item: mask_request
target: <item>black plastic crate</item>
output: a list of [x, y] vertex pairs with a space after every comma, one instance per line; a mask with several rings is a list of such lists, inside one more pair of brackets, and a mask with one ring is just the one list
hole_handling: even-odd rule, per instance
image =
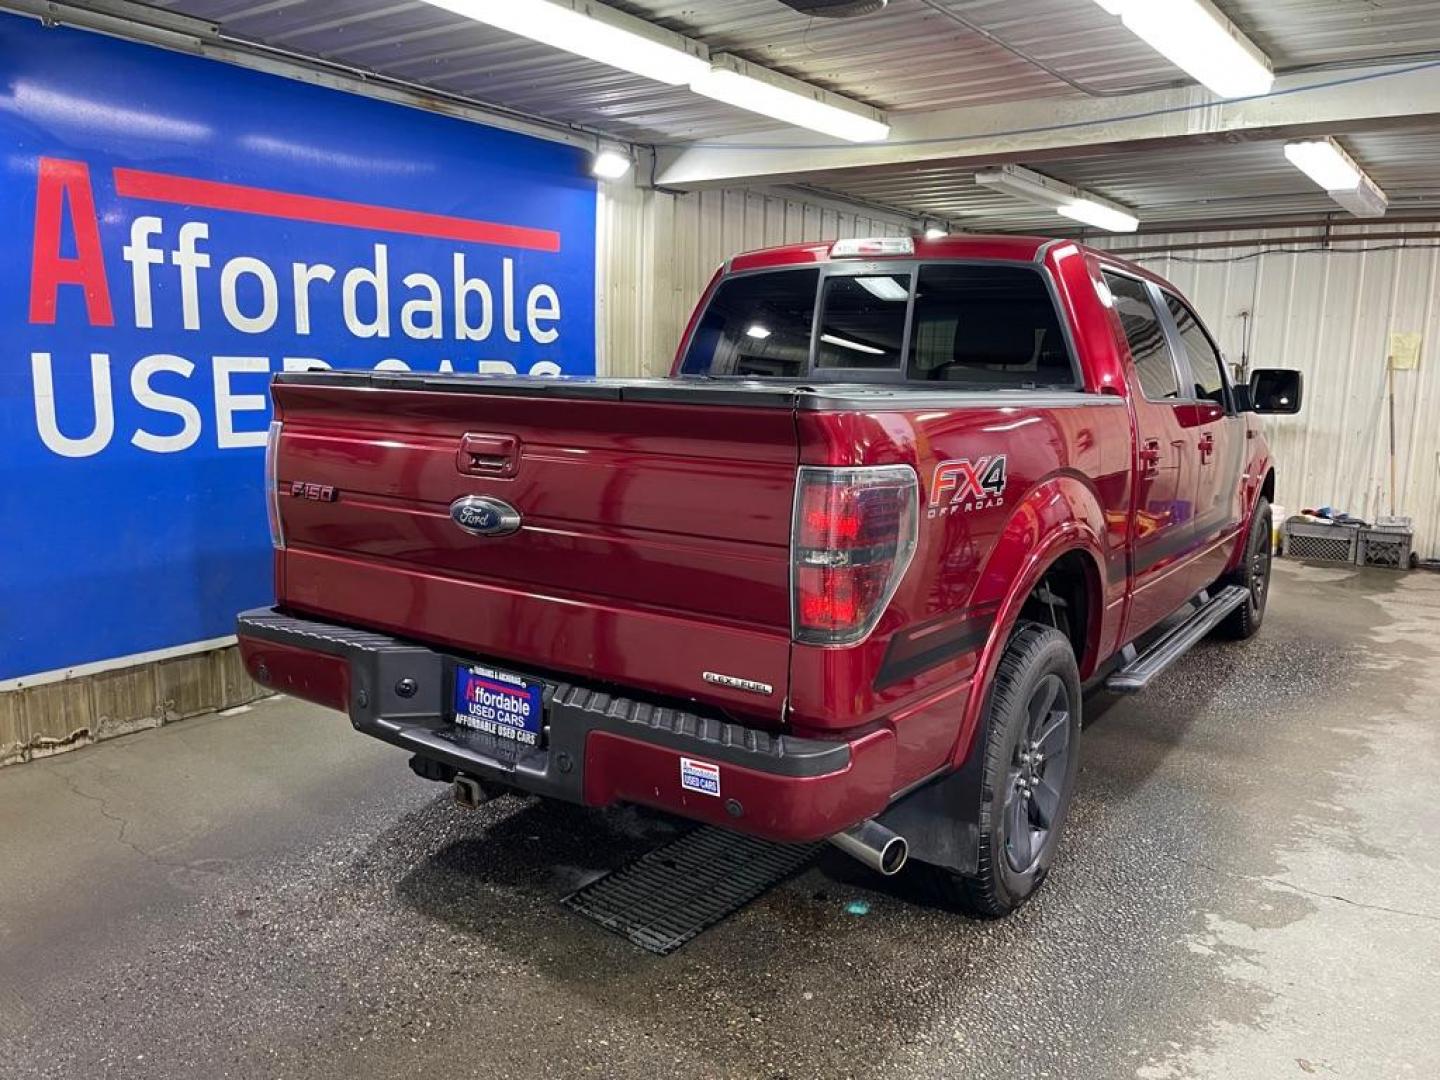
[[1282, 525], [1282, 555], [1292, 558], [1354, 565], [1358, 560], [1360, 527], [1351, 525], [1335, 524], [1322, 524], [1291, 518]]
[[1365, 528], [1360, 530], [1358, 553], [1356, 561], [1361, 565], [1374, 566], [1402, 570], [1409, 570], [1413, 535], [1408, 531], [1380, 528]]

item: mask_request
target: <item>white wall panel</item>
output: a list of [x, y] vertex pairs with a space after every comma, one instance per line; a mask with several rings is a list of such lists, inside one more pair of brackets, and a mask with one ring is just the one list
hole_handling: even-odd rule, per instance
[[[1418, 332], [1424, 335], [1419, 370], [1395, 372], [1396, 463], [1395, 510], [1415, 518], [1418, 551], [1433, 558], [1440, 554], [1440, 303], [1440, 241], [1424, 237], [1364, 240], [1374, 233], [1434, 233], [1434, 226], [1381, 225], [1344, 229], [1345, 238], [1317, 251], [1265, 247], [1264, 239], [1315, 235], [1313, 230], [1169, 236], [1170, 245], [1227, 240], [1258, 240], [1254, 246], [1184, 250], [1138, 256], [1137, 260], [1175, 283], [1192, 298], [1232, 362], [1248, 352], [1250, 366], [1297, 367], [1306, 373], [1306, 399], [1301, 416], [1265, 419], [1277, 462], [1277, 501], [1290, 512], [1305, 506], [1331, 505], [1366, 518], [1389, 512], [1392, 500], [1389, 459], [1387, 360], [1390, 332]], [[1155, 245], [1153, 236], [1111, 241], [1112, 250]]]
[[871, 216], [839, 206], [778, 193], [728, 189], [673, 194], [619, 184], [602, 186], [598, 211], [599, 372], [614, 376], [658, 376], [666, 374], [692, 309], [716, 269], [727, 257], [744, 251], [784, 244], [862, 236], [904, 235], [910, 230], [904, 219]]

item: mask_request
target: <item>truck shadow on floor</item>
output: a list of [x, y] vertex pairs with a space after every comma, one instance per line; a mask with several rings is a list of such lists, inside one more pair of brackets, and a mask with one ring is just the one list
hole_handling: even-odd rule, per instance
[[[406, 832], [439, 826], [443, 818], [464, 815], [450, 830], [463, 832], [405, 871], [394, 887], [399, 898], [413, 909], [460, 932], [474, 934], [543, 963], [556, 941], [564, 940], [568, 954], [560, 958], [560, 970], [572, 971], [576, 948], [613, 962], [617, 951], [633, 957], [638, 967], [661, 961], [559, 905], [560, 898], [693, 829], [693, 824], [632, 806], [601, 811], [567, 804], [505, 797], [471, 815], [457, 810], [441, 797], [397, 826]], [[813, 900], [816, 910], [802, 916], [793, 902], [786, 905], [796, 924], [822, 930], [846, 920], [845, 903], [863, 893], [880, 894], [884, 880], [837, 851], [823, 849], [798, 876], [806, 879], [804, 891], [781, 885]]]
[[[400, 869], [393, 886], [398, 899], [410, 909], [455, 931], [520, 956], [569, 981], [594, 982], [585, 969], [638, 971], [676, 961], [655, 956], [559, 905], [564, 896], [693, 829], [692, 823], [633, 806], [601, 810], [539, 800], [504, 796], [473, 814], [455, 809], [447, 796], [438, 798], [397, 825], [397, 831], [460, 831], [419, 862]], [[944, 926], [946, 934], [973, 934], [979, 943], [993, 937], [990, 925], [944, 907], [917, 876], [904, 873], [885, 879], [835, 849], [823, 847], [803, 869], [684, 947], [683, 956], [706, 954], [716, 934], [725, 934], [724, 949], [735, 948], [735, 937], [722, 928], [737, 918], [763, 939], [773, 929], [786, 950], [810, 951], [820, 938], [885, 931], [891, 923], [917, 917]], [[776, 957], [757, 952], [757, 970], [766, 970]], [[1006, 922], [1017, 927], [1031, 918], [1028, 911]], [[389, 840], [382, 836], [373, 850], [393, 850]]]
[[[668, 956], [656, 956], [559, 905], [566, 893], [680, 835], [690, 824], [634, 809], [604, 811], [507, 797], [462, 820], [430, 855], [406, 868], [393, 884], [396, 900], [432, 926], [457, 957], [503, 954], [508, 964], [533, 971], [565, 999], [646, 1025], [656, 1039], [699, 1048], [719, 1060], [744, 1061], [743, 1043], [776, 1038], [758, 1025], [785, 1014], [814, 993], [842, 1013], [862, 1016], [862, 1004], [890, 1002], [886, 1013], [902, 1028], [923, 1028], [935, 1020], [907, 998], [906, 988], [932, 979], [933, 956], [918, 941], [933, 937], [978, 959], [1025, 933], [1035, 917], [1023, 913], [997, 936], [994, 927], [941, 911], [922, 909], [838, 851], [823, 850], [808, 867]], [[438, 798], [399, 826], [407, 831], [437, 827], [459, 812]], [[744, 1022], [741, 1045], [726, 1024], [697, 1024], [697, 1018], [713, 1014]], [[866, 1039], [861, 1057], [876, 1066], [888, 1052]], [[758, 1054], [745, 1075], [763, 1075]], [[915, 940], [916, 949], [896, 949], [896, 940]], [[836, 971], [848, 972], [844, 987], [836, 986]], [[657, 1010], [657, 1001], [686, 1004]]]
[[[1168, 948], [1190, 922], [1192, 908], [1211, 904], [1212, 878], [1183, 878], [1164, 893], [1171, 904], [1126, 927], [1121, 947], [1102, 962], [1067, 943], [1110, 924], [1085, 913], [1106, 911], [1118, 882], [1095, 868], [1115, 821], [1071, 836], [1053, 878], [1035, 901], [1005, 921], [980, 922], [935, 906], [904, 876], [882, 879], [836, 851], [823, 849], [810, 866], [668, 957], [654, 956], [560, 906], [559, 899], [572, 889], [666, 842], [689, 825], [638, 810], [602, 811], [507, 797], [463, 817], [441, 796], [395, 825], [408, 835], [429, 830], [448, 835], [421, 859], [385, 868], [413, 939], [441, 941], [449, 964], [462, 972], [499, 952], [510, 966], [537, 974], [570, 1010], [595, 1009], [644, 1025], [651, 1037], [735, 1064], [744, 1075], [770, 1075], [760, 1067], [776, 1053], [843, 1043], [851, 1048], [853, 1075], [872, 1075], [900, 1044], [933, 1028], [942, 1016], [987, 1016], [1000, 1001], [1025, 999], [1033, 971], [1064, 972], [1098, 1014], [1112, 987], [1134, 977], [1123, 955]], [[814, 1032], [761, 1026], [808, 1006], [811, 996], [829, 1019]], [[1119, 816], [1106, 802], [1111, 784], [1103, 782], [1081, 792], [1078, 818]], [[1186, 955], [1177, 965], [1208, 968], [1212, 960]], [[1255, 1004], [1236, 996], [1236, 1019]], [[392, 841], [381, 836], [372, 850], [383, 854]], [[876, 1039], [876, 1017], [883, 1018], [885, 1039]]]

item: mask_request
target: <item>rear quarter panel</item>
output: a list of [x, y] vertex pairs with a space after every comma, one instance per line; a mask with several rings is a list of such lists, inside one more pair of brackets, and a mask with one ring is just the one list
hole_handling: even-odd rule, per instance
[[[968, 738], [972, 686], [992, 640], [1004, 630], [1016, 590], [1066, 550], [1086, 551], [1105, 601], [1093, 619], [1083, 666], [1090, 667], [1114, 648], [1126, 583], [1125, 533], [1130, 495], [1131, 457], [1128, 412], [1123, 399], [1094, 393], [1034, 394], [1029, 403], [985, 405], [981, 395], [958, 398], [938, 391], [932, 407], [891, 412], [798, 413], [802, 464], [908, 464], [917, 470], [921, 505], [918, 544], [911, 566], [875, 632], [862, 644], [847, 648], [795, 647], [792, 654], [790, 703], [797, 727], [820, 730], [884, 723], [897, 730], [899, 787], [935, 771], [954, 758]], [[1006, 483], [1000, 496], [951, 501], [956, 490], [949, 481], [959, 461], [982, 474], [998, 457], [1005, 460]]]

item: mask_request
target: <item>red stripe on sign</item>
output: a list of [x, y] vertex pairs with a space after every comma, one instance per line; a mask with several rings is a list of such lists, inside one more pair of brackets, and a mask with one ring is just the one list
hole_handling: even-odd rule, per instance
[[495, 692], [521, 697], [528, 697], [528, 690], [504, 684], [500, 684], [478, 676], [471, 676], [472, 685], [479, 684]]
[[548, 252], [560, 251], [559, 232], [290, 193], [240, 185], [117, 167], [113, 173], [118, 196], [288, 219]]

